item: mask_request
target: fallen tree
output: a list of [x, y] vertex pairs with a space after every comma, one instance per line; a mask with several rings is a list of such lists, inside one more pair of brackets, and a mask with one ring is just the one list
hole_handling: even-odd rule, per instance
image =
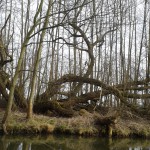
[[[95, 101], [95, 102], [100, 99], [99, 98], [100, 92], [102, 97], [105, 96], [112, 94], [113, 95], [121, 101], [121, 103], [128, 107], [132, 110], [138, 113], [139, 111], [139, 106], [137, 106], [128, 101], [128, 98], [132, 98], [137, 99], [142, 98], [146, 99], [150, 98], [150, 94], [141, 94], [131, 93], [127, 91], [136, 90], [142, 90], [142, 86], [137, 88], [136, 87], [136, 86], [146, 84], [144, 83], [149, 83], [150, 79], [143, 80], [139, 81], [127, 82], [126, 85], [122, 84], [110, 86], [98, 80], [79, 76], [71, 75], [68, 74], [55, 81], [47, 83], [49, 84], [49, 85], [47, 89], [43, 93], [38, 95], [35, 100], [34, 107], [34, 112], [41, 113], [46, 113], [48, 110], [54, 112], [58, 115], [63, 116], [69, 116], [67, 117], [73, 116], [74, 113], [73, 108], [79, 104], [81, 104], [79, 103], [85, 104], [89, 101], [87, 100]], [[78, 95], [79, 96], [69, 96], [72, 91], [64, 92], [66, 93], [60, 92], [60, 91], [63, 86], [61, 86], [62, 84], [67, 83], [84, 83], [93, 85], [101, 87], [104, 90], [100, 91], [100, 90]], [[8, 77], [7, 73], [3, 71], [1, 71], [0, 78], [0, 85], [1, 93], [6, 100], [8, 99], [8, 93], [6, 92], [7, 88], [9, 90], [11, 86], [12, 83]], [[14, 99], [14, 103], [19, 107], [23, 109], [27, 109], [27, 100], [24, 95], [24, 94], [19, 91], [23, 91], [20, 88], [16, 86], [15, 91]], [[64, 96], [68, 98], [62, 99], [57, 99], [49, 100], [54, 97], [52, 96], [59, 95], [66, 95]], [[143, 85], [143, 90], [145, 90], [145, 88]]]
[[[79, 49], [84, 51], [88, 53], [89, 59], [89, 64], [86, 71], [82, 76], [69, 74], [66, 74], [56, 80], [51, 80], [47, 81], [47, 84], [43, 93], [39, 93], [35, 96], [33, 106], [34, 104], [34, 112], [40, 113], [44, 113], [51, 111], [60, 116], [70, 117], [73, 116], [75, 111], [80, 109], [80, 106], [89, 107], [86, 105], [89, 99], [95, 103], [104, 97], [111, 95], [115, 97], [114, 101], [120, 100], [120, 105], [123, 105], [125, 107], [129, 107], [133, 112], [140, 113], [139, 104], [132, 103], [129, 99], [134, 99], [135, 102], [138, 99], [150, 99], [150, 94], [142, 92], [140, 91], [150, 90], [149, 82], [150, 84], [150, 79], [148, 76], [145, 80], [135, 81], [128, 80], [121, 84], [111, 85], [105, 83], [105, 82], [95, 79], [89, 77], [92, 72], [94, 64], [93, 48], [99, 43], [102, 47], [104, 40], [105, 35], [118, 29], [117, 28], [111, 29], [105, 32], [101, 37], [97, 37], [96, 41], [92, 42], [88, 38], [81, 28], [72, 22], [69, 22], [68, 25], [74, 29], [78, 31], [78, 32], [85, 42], [86, 49]], [[9, 97], [8, 90], [9, 92], [14, 85], [14, 90], [14, 102], [13, 100], [14, 105], [23, 110], [28, 110], [28, 98], [25, 94], [23, 89], [24, 87], [20, 84], [13, 85], [13, 78], [9, 75], [4, 67], [7, 64], [13, 61], [12, 56], [9, 55], [2, 40], [2, 36], [0, 36], [0, 92], [3, 98], [8, 102]], [[88, 90], [84, 92], [84, 94], [80, 91], [85, 84], [92, 85], [99, 88], [99, 90], [91, 91]], [[70, 83], [69, 84], [76, 83], [72, 90], [71, 88], [67, 92], [63, 85]], [[92, 109], [94, 110], [95, 105]], [[19, 69], [18, 72], [19, 75]], [[79, 107], [79, 109], [76, 108]]]

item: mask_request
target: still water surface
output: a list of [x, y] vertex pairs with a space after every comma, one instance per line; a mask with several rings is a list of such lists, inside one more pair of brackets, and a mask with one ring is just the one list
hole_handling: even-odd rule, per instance
[[88, 138], [83, 137], [71, 136], [61, 136], [57, 135], [53, 136], [52, 135], [48, 136], [0, 136], [0, 150], [150, 150], [150, 140], [140, 139], [109, 139], [92, 137]]

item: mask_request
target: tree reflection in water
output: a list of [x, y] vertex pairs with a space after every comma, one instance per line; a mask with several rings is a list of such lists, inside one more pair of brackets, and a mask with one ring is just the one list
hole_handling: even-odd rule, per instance
[[35, 136], [37, 137], [29, 136], [6, 136], [0, 137], [0, 150], [150, 150], [150, 140], [146, 140], [138, 139], [139, 140], [131, 139], [109, 139], [103, 138], [89, 137], [89, 138], [73, 136], [58, 136], [60, 135], [55, 136], [49, 135], [51, 136]]

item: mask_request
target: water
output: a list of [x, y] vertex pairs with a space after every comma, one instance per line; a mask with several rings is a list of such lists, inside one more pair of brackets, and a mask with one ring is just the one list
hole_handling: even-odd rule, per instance
[[140, 139], [111, 139], [91, 137], [89, 138], [73, 136], [61, 136], [57, 135], [53, 136], [52, 135], [48, 136], [1, 136], [0, 139], [0, 150], [150, 150], [150, 140]]

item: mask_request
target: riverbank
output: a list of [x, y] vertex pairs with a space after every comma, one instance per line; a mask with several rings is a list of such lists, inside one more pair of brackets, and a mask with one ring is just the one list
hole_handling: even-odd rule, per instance
[[[74, 135], [91, 136], [107, 136], [108, 130], [106, 126], [104, 125], [97, 124], [95, 121], [95, 114], [87, 113], [89, 114], [82, 114], [78, 116], [70, 118], [63, 118], [51, 117], [40, 115], [34, 115], [32, 120], [28, 120], [26, 119], [26, 115], [25, 113], [17, 112], [13, 112], [11, 118], [8, 123], [6, 128], [8, 133], [8, 134], [12, 135], [17, 134], [27, 134], [31, 135], [38, 134], [48, 134], [57, 133]], [[139, 117], [130, 113], [126, 114], [123, 116], [119, 117], [114, 125], [112, 125], [112, 136], [115, 137], [131, 137], [135, 136], [140, 137], [150, 138], [150, 120], [145, 119], [141, 117]]]

